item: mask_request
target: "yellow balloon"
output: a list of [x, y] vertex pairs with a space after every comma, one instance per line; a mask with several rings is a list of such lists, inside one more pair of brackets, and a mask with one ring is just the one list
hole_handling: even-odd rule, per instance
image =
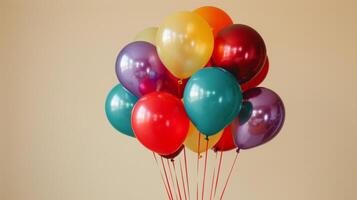
[[207, 64], [211, 57], [214, 45], [214, 38], [212, 30], [207, 22], [202, 17], [195, 13], [191, 12], [178, 12], [168, 17], [159, 27], [156, 38], [156, 45], [160, 59], [170, 72], [175, 76], [183, 79], [189, 77]]
[[157, 27], [150, 27], [145, 29], [140, 32], [135, 36], [134, 41], [143, 41], [148, 42], [154, 45], [155, 45], [156, 41], [156, 36], [158, 29]]
[[[207, 143], [206, 139], [206, 135], [200, 133], [199, 132], [195, 126], [190, 121], [190, 125], [188, 134], [184, 142], [184, 145], [188, 148], [194, 152], [198, 153], [198, 151], [201, 153], [206, 151], [206, 147]], [[214, 135], [208, 137], [208, 149], [210, 149], [216, 145], [222, 136], [223, 132], [223, 130], [218, 133]], [[198, 147], [199, 134], [200, 134], [200, 144], [198, 149]]]

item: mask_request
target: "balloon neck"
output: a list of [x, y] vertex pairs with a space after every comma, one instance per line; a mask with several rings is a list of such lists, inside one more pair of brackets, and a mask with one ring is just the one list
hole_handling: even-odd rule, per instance
[[205, 136], [205, 137], [206, 142], [207, 141], [209, 140], [208, 135]]
[[236, 152], [237, 154], [240, 153], [240, 148], [237, 148]]

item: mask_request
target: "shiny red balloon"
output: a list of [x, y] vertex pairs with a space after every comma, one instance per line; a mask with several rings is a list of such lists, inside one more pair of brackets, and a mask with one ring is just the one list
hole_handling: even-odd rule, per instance
[[220, 31], [215, 39], [215, 45], [214, 50], [212, 56], [212, 60], [215, 65], [216, 66], [224, 68], [234, 74], [240, 84], [246, 83], [254, 77], [262, 68], [266, 58], [266, 47], [264, 41], [257, 31], [250, 27], [246, 25], [239, 24], [235, 24], [225, 28]]
[[268, 73], [269, 69], [269, 62], [268, 57], [267, 57], [264, 65], [260, 72], [254, 77], [249, 81], [241, 85], [241, 88], [243, 92], [249, 89], [256, 87], [263, 82], [263, 81], [266, 77]]
[[161, 155], [169, 155], [175, 153], [182, 145], [187, 135], [189, 127], [189, 119], [185, 111], [183, 104], [180, 99], [168, 93], [162, 92], [155, 92], [144, 96], [136, 103], [133, 109], [131, 121], [134, 133], [139, 142], [149, 149]]
[[235, 144], [234, 145], [233, 135], [231, 129], [231, 125], [230, 125], [224, 129], [222, 136], [219, 141], [213, 148], [214, 151], [228, 151], [237, 148]]

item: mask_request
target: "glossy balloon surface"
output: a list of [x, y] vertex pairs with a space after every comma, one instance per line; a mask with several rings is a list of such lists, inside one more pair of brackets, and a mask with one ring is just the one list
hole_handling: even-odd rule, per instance
[[157, 91], [163, 91], [168, 92], [176, 96], [181, 97], [179, 93], [178, 79], [171, 75], [159, 59], [155, 46], [147, 42], [138, 41], [129, 44], [121, 50], [117, 58], [116, 65], [116, 73], [119, 80], [123, 85], [127, 89], [131, 92], [138, 97]]
[[156, 40], [158, 51], [160, 58], [167, 68], [174, 76], [182, 79], [190, 77], [194, 73], [205, 66], [209, 60], [212, 54], [214, 43], [214, 39], [212, 31], [209, 25], [203, 18], [196, 14], [191, 12], [178, 12], [168, 17], [159, 27]]
[[138, 100], [137, 97], [132, 94], [128, 91], [120, 84], [118, 84], [111, 90], [107, 97], [105, 104], [105, 110], [107, 118], [113, 127], [120, 132], [129, 136], [135, 137], [131, 125], [131, 116], [132, 110], [135, 104]]
[[239, 84], [237, 82], [234, 77], [226, 70], [216, 67], [207, 67], [195, 73], [189, 80], [184, 91], [184, 103], [186, 111], [191, 120], [200, 132], [208, 136], [216, 134], [227, 126], [239, 113], [241, 106], [242, 96]]
[[[184, 145], [189, 149], [194, 152], [199, 153], [197, 152], [201, 153], [206, 151], [207, 140], [205, 139], [207, 138], [206, 135], [200, 133], [195, 126], [191, 123], [190, 122], [190, 127], [188, 133], [188, 134], [184, 142]], [[222, 135], [223, 131], [221, 131], [209, 137], [208, 138], [208, 149], [211, 149], [220, 139]]]
[[256, 87], [262, 83], [266, 77], [268, 73], [269, 69], [269, 62], [268, 57], [267, 57], [264, 65], [260, 72], [257, 75], [247, 82], [241, 85], [242, 92], [252, 88]]
[[215, 36], [216, 36], [218, 32], [227, 26], [234, 24], [233, 23], [233, 22], [229, 15], [224, 11], [223, 10], [216, 7], [210, 6], [203, 6], [205, 7], [201, 7], [193, 11], [195, 13], [196, 13], [202, 17], [207, 21], [211, 28], [214, 35]]
[[222, 136], [218, 142], [213, 148], [216, 151], [228, 151], [237, 148], [234, 142], [233, 138], [233, 134], [231, 128], [231, 124], [224, 129]]
[[214, 64], [228, 70], [229, 71], [234, 74], [234, 75], [240, 84], [245, 83], [252, 79], [262, 68], [266, 58], [266, 49], [264, 41], [257, 31], [250, 27], [246, 25], [238, 24], [233, 25], [229, 26], [220, 31], [215, 39], [215, 45], [214, 50], [212, 56], [212, 60]]
[[284, 105], [280, 97], [276, 93], [269, 89], [261, 87], [256, 88], [244, 92], [244, 101], [249, 102], [252, 106], [251, 116], [245, 123], [241, 124], [238, 118], [232, 123], [232, 128], [234, 139], [235, 144], [241, 149], [247, 149], [252, 148], [265, 143], [269, 141], [277, 135], [282, 127], [284, 122], [285, 116], [285, 110]]
[[132, 126], [137, 139], [147, 148], [161, 155], [169, 155], [177, 151], [183, 143], [187, 135], [189, 127], [189, 121], [182, 103], [179, 99], [169, 93], [161, 92], [155, 92], [144, 96], [137, 102], [133, 110], [132, 119]]

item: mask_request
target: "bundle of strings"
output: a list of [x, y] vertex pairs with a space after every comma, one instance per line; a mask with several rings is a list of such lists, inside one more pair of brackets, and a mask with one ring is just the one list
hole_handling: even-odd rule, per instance
[[[198, 149], [200, 149], [201, 139], [206, 140], [205, 145], [205, 152], [201, 154], [199, 150], [196, 156], [193, 156], [191, 160], [187, 157], [189, 157], [185, 147], [183, 148], [183, 152], [175, 158], [170, 158], [168, 159], [154, 153], [153, 154], [156, 164], [159, 169], [160, 174], [164, 187], [165, 196], [170, 200], [222, 200], [228, 186], [239, 155], [239, 148], [235, 153], [232, 163], [224, 163], [223, 155], [228, 153], [223, 152], [211, 151], [208, 147], [209, 137], [203, 138], [199, 135], [198, 140]], [[191, 165], [196, 162], [196, 174], [193, 169], [189, 170], [189, 160]], [[211, 161], [212, 165], [208, 166], [209, 160], [209, 154], [213, 154], [213, 158]], [[207, 171], [210, 166], [212, 175], [211, 176], [207, 175]], [[227, 171], [223, 171], [224, 165], [228, 164]], [[203, 165], [199, 161], [204, 158]], [[224, 177], [222, 177], [222, 171], [226, 173]], [[191, 194], [192, 188], [195, 193]], [[190, 187], [195, 184], [194, 188]]]

